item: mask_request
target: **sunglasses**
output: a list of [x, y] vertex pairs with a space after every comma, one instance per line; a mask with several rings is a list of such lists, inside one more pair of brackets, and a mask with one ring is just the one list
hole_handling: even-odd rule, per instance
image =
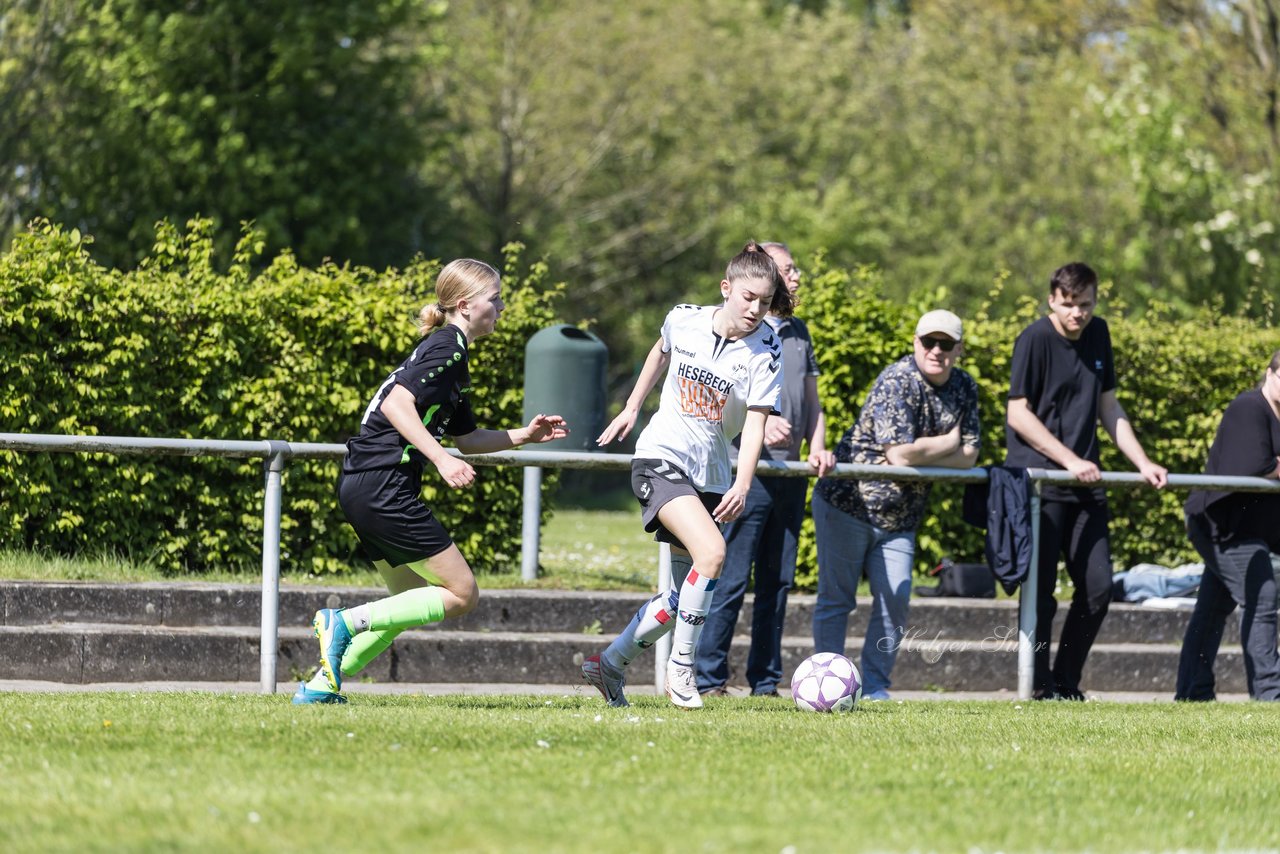
[[958, 342], [954, 340], [937, 338], [926, 336], [917, 338], [926, 352], [936, 347], [942, 351], [949, 353], [954, 349]]

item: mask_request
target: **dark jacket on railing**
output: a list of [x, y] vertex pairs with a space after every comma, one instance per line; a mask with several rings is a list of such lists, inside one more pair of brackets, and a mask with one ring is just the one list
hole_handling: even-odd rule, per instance
[[988, 482], [966, 485], [962, 513], [964, 521], [977, 527], [986, 529], [985, 550], [988, 564], [1007, 594], [1012, 594], [1027, 576], [1033, 563], [1030, 508], [1031, 500], [1031, 481], [1025, 468], [998, 466], [984, 467], [988, 474]]

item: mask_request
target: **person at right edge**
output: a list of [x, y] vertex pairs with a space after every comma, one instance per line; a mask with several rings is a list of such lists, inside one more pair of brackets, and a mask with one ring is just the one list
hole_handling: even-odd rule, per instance
[[[1249, 696], [1255, 700], [1280, 701], [1280, 657], [1277, 653], [1277, 590], [1271, 555], [1280, 553], [1280, 494], [1194, 490], [1185, 504], [1187, 529], [1190, 540], [1205, 562], [1205, 569], [1184, 639], [1177, 676], [1175, 701], [1211, 701], [1216, 698], [1213, 668], [1229, 613], [1241, 607], [1240, 634]], [[1273, 353], [1260, 386], [1237, 396], [1226, 408], [1209, 453], [1205, 475], [1280, 478], [1280, 349]]]
[[[1065, 469], [1082, 484], [1100, 483], [1098, 422], [1151, 486], [1162, 489], [1167, 483], [1167, 470], [1148, 459], [1116, 394], [1117, 382], [1109, 329], [1104, 319], [1094, 316], [1098, 290], [1097, 275], [1087, 264], [1076, 262], [1058, 268], [1049, 281], [1048, 314], [1022, 330], [1014, 344], [1006, 425], [1007, 467]], [[1085, 662], [1107, 612], [1111, 596], [1112, 576], [1106, 491], [1100, 486], [1066, 487], [1046, 483], [1042, 490], [1038, 560], [1038, 592], [1033, 696], [1037, 699], [1085, 700], [1080, 683]], [[1055, 590], [1059, 557], [1063, 557], [1075, 589], [1059, 642], [1056, 659], [1050, 669], [1050, 641], [1057, 605]]]

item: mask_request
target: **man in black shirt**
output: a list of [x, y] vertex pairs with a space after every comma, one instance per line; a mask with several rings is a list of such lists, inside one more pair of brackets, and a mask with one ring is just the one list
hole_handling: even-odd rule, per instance
[[[1151, 485], [1159, 489], [1167, 484], [1167, 470], [1149, 460], [1115, 394], [1117, 383], [1107, 322], [1092, 315], [1097, 302], [1097, 277], [1093, 270], [1081, 262], [1060, 267], [1049, 281], [1049, 315], [1029, 325], [1018, 337], [1014, 346], [1007, 416], [1007, 465], [1026, 468], [1066, 469], [1081, 483], [1092, 484], [1100, 481], [1098, 422]], [[1084, 700], [1079, 684], [1084, 664], [1108, 608], [1112, 579], [1106, 495], [1104, 489], [1047, 486], [1043, 489], [1040, 527], [1034, 697]], [[1050, 671], [1049, 643], [1057, 603], [1054, 595], [1060, 553], [1076, 589], [1060, 638], [1057, 660]]]
[[[1179, 665], [1175, 699], [1202, 701], [1216, 698], [1214, 664], [1228, 616], [1239, 606], [1241, 610], [1240, 631], [1249, 695], [1257, 700], [1280, 701], [1280, 657], [1277, 653], [1277, 589], [1271, 554], [1280, 554], [1280, 494], [1195, 490], [1186, 503], [1187, 534], [1206, 564], [1193, 615], [1188, 623]], [[1210, 450], [1205, 474], [1280, 479], [1280, 350], [1273, 352], [1259, 388], [1241, 394], [1227, 407]]]

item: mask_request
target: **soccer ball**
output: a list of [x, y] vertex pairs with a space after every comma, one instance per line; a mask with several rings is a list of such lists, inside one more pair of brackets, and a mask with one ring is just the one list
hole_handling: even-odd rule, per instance
[[801, 710], [817, 712], [840, 712], [851, 711], [862, 694], [861, 677], [851, 660], [837, 653], [823, 652], [809, 657], [796, 668], [791, 680], [791, 689], [794, 702]]

